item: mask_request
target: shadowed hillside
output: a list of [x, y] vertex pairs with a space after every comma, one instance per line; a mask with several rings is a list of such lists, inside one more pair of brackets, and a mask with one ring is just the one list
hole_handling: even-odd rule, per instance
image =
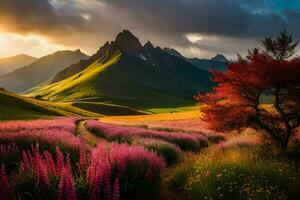
[[23, 54], [19, 55], [18, 55], [11, 57], [5, 58], [1, 58], [0, 61], [0, 76], [7, 74], [17, 69], [30, 64], [34, 62], [37, 58], [33, 57]]

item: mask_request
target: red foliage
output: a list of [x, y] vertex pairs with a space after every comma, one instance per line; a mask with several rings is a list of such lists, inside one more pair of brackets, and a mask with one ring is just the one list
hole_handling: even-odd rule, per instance
[[[256, 49], [251, 51], [246, 59], [239, 57], [238, 61], [234, 63], [228, 64], [228, 70], [225, 72], [212, 71], [214, 76], [213, 81], [217, 82], [218, 86], [214, 88], [213, 92], [209, 94], [199, 94], [194, 98], [204, 105], [201, 111], [205, 114], [203, 120], [208, 123], [211, 129], [226, 132], [238, 129], [238, 130], [250, 127], [258, 129], [262, 129], [269, 133], [274, 139], [278, 141], [283, 148], [286, 148], [289, 138], [300, 123], [300, 59], [286, 60], [279, 60], [265, 53], [261, 53]], [[262, 96], [269, 96], [268, 102], [268, 106], [262, 104]]]

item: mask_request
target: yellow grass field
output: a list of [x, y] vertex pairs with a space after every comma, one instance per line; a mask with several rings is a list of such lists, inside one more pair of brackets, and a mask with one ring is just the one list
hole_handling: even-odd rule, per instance
[[153, 123], [165, 121], [185, 120], [195, 119], [199, 119], [201, 115], [201, 113], [198, 109], [193, 111], [186, 111], [174, 113], [154, 114], [150, 115], [146, 115], [128, 116], [109, 116], [100, 118], [100, 121], [109, 123], [122, 124], [131, 125], [136, 124]]
[[175, 131], [192, 132], [212, 133], [213, 132], [205, 128], [205, 123], [201, 119], [202, 115], [199, 108], [195, 107], [195, 109], [188, 111], [184, 111], [173, 113], [155, 114], [149, 115], [127, 116], [111, 116], [103, 117], [99, 118], [99, 121], [107, 123], [123, 125], [136, 126], [146, 126], [151, 129], [167, 129]]

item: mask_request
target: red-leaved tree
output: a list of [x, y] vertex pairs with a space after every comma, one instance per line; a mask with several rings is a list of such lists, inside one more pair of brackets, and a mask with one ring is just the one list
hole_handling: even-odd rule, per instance
[[204, 114], [203, 120], [208, 123], [211, 129], [219, 131], [228, 132], [234, 130], [241, 130], [250, 127], [256, 129], [263, 130], [269, 134], [280, 146], [284, 150], [287, 148], [289, 140], [297, 128], [300, 124], [300, 58], [290, 59], [294, 54], [297, 43], [293, 43], [292, 36], [287, 34], [286, 32], [282, 32], [276, 39], [268, 38], [263, 41], [265, 51], [260, 51], [257, 49], [251, 50], [246, 58], [238, 57], [238, 61], [228, 64], [228, 70], [224, 72], [213, 71], [214, 78], [212, 80], [219, 84], [214, 88], [212, 93], [199, 94], [194, 98], [205, 105], [200, 109]]

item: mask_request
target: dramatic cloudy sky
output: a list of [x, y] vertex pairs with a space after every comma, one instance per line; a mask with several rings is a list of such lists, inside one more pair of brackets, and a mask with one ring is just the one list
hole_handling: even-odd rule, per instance
[[144, 42], [151, 40], [155, 45], [175, 47], [185, 55], [191, 57], [210, 57], [217, 53], [222, 53], [229, 57], [234, 57], [238, 53], [245, 53], [247, 49], [260, 45], [260, 40], [267, 36], [273, 36], [285, 29], [294, 34], [294, 38], [300, 38], [300, 0], [0, 0], [0, 57], [8, 56], [20, 53], [25, 53], [36, 56], [41, 56], [58, 50], [79, 48], [90, 55], [99, 48], [105, 41], [113, 39], [117, 33], [124, 29], [129, 29]]

